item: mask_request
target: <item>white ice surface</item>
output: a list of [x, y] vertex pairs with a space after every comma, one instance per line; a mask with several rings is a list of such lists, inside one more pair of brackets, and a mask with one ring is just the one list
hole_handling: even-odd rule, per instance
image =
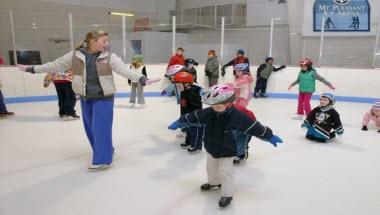
[[200, 193], [199, 186], [206, 181], [205, 160], [205, 152], [190, 155], [179, 147], [182, 139], [177, 139], [175, 133], [166, 129], [168, 124], [178, 117], [179, 108], [171, 98], [147, 98], [147, 109], [127, 109], [128, 99], [116, 99], [115, 108], [113, 137], [117, 155], [112, 168], [103, 172], [88, 173], [87, 167], [91, 159], [91, 151], [85, 135], [81, 121], [63, 122], [58, 119], [56, 102], [25, 103], [8, 105], [8, 110], [16, 112], [17, 116], [6, 120], [0, 120], [0, 215], [22, 215], [26, 214], [47, 215], [74, 215], [78, 214], [105, 215], [124, 215], [128, 214], [155, 215], [217, 214], [256, 215], [356, 215], [360, 214], [373, 215], [380, 213], [380, 135], [374, 126], [370, 126], [370, 131], [364, 132], [360, 130], [362, 114], [369, 108], [370, 104], [338, 103], [336, 106], [341, 115], [345, 130], [344, 136], [329, 144], [311, 143], [304, 138], [304, 132], [300, 127], [301, 122], [290, 119], [296, 108], [296, 100], [253, 99], [250, 106], [262, 123], [269, 126], [286, 141], [278, 149], [257, 139], [251, 141], [251, 155], [246, 165], [236, 167], [234, 201], [228, 209], [220, 210], [217, 205], [219, 192]]

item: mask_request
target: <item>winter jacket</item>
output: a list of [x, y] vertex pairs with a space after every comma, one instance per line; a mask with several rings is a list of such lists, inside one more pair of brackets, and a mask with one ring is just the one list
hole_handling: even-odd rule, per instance
[[193, 112], [193, 111], [202, 109], [201, 94], [201, 87], [194, 85], [192, 85], [190, 89], [185, 89], [180, 93], [180, 97], [181, 101], [180, 102], [181, 111], [181, 115], [187, 114]]
[[[249, 66], [249, 59], [243, 56], [239, 57], [238, 57], [234, 59], [227, 63], [228, 64], [223, 65], [223, 70], [226, 67], [230, 66], [234, 66], [233, 67], [238, 64], [245, 63], [247, 63]], [[248, 72], [250, 72], [250, 68], [248, 66]], [[234, 76], [236, 73], [234, 69], [234, 71]]]
[[208, 57], [205, 67], [205, 75], [212, 78], [218, 78], [219, 76], [219, 62], [216, 56], [214, 56], [209, 58]]
[[192, 74], [194, 82], [197, 83], [197, 72], [195, 68], [196, 67], [191, 67], [193, 68], [187, 68], [186, 71], [187, 71], [191, 74]]
[[273, 134], [271, 129], [262, 125], [257, 121], [251, 119], [242, 112], [233, 107], [232, 107], [221, 113], [216, 113], [211, 107], [201, 110], [197, 110], [189, 114], [182, 116], [179, 121], [181, 127], [204, 127], [204, 145], [207, 152], [215, 158], [232, 157], [237, 156], [237, 149], [238, 145], [236, 140], [239, 135], [244, 134], [255, 136], [265, 141], [269, 141]]
[[[144, 75], [147, 79], [148, 75], [147, 77], [146, 67], [144, 66], [142, 66], [138, 68], [134, 68], [132, 65], [130, 68], [132, 72], [136, 72], [135, 73]], [[128, 84], [131, 84], [132, 82], [129, 78], [128, 80]], [[139, 82], [133, 81], [133, 83], [137, 83]]]
[[55, 84], [60, 83], [65, 83], [72, 82], [73, 76], [73, 72], [74, 71], [70, 70], [66, 72], [54, 72], [48, 73], [45, 79], [47, 79], [51, 81]]
[[[80, 50], [76, 50], [70, 52], [59, 58], [51, 62], [40, 65], [35, 65], [31, 70], [31, 72], [43, 73], [47, 73], [53, 71], [68, 71], [71, 67], [73, 71], [73, 80], [72, 84], [74, 92], [84, 97], [87, 97], [86, 93], [91, 86], [87, 86], [87, 80], [88, 72], [86, 71], [87, 67], [86, 60], [86, 56]], [[95, 62], [96, 68], [95, 73], [98, 79], [101, 88], [103, 92], [103, 97], [112, 96], [116, 91], [112, 70], [120, 75], [135, 81], [139, 81], [140, 83], [145, 84], [146, 78], [142, 74], [138, 74], [131, 71], [127, 65], [122, 61], [120, 57], [108, 51], [100, 53]]]
[[232, 84], [235, 90], [235, 94], [237, 98], [241, 97], [248, 101], [252, 98], [252, 94], [253, 92], [252, 88], [252, 84], [254, 80], [252, 76], [249, 74], [245, 74], [239, 77], [236, 77], [236, 79]]
[[324, 78], [318, 74], [314, 68], [312, 68], [306, 71], [304, 71], [300, 70], [297, 80], [292, 83], [291, 86], [293, 86], [299, 83], [299, 91], [305, 93], [314, 93], [316, 89], [315, 88], [315, 81], [318, 80], [325, 84], [326, 85], [331, 87], [332, 86], [330, 82], [329, 82]]
[[316, 107], [310, 112], [304, 122], [305, 123], [315, 128], [316, 133], [317, 132], [328, 139], [335, 137], [335, 132], [340, 133], [344, 131], [338, 112], [333, 108], [328, 108]]
[[179, 55], [175, 54], [177, 55], [172, 56], [168, 64], [168, 67], [167, 68], [171, 67], [169, 66], [178, 65], [176, 64], [181, 65], [185, 65], [185, 57], [184, 59], [183, 55]]
[[257, 79], [268, 79], [273, 71], [274, 72], [281, 70], [285, 67], [283, 66], [277, 68], [270, 64], [266, 63], [264, 63], [259, 66], [257, 70]]
[[363, 126], [367, 126], [371, 120], [374, 121], [377, 127], [380, 127], [380, 116], [376, 116], [375, 113], [374, 115], [371, 109], [370, 111], [366, 112], [364, 116], [363, 117], [362, 124]]
[[246, 115], [251, 119], [256, 121], [256, 117], [252, 111], [248, 109], [243, 106], [236, 103], [233, 104], [234, 108], [235, 108], [240, 111], [244, 113]]

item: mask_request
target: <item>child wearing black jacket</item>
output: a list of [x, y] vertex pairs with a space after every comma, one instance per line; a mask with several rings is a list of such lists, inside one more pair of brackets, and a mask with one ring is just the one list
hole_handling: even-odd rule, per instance
[[329, 93], [325, 93], [321, 95], [320, 101], [320, 105], [312, 110], [308, 115], [301, 127], [306, 128], [307, 130], [306, 138], [310, 140], [321, 142], [326, 142], [331, 140], [335, 138], [336, 134], [342, 135], [344, 131], [338, 112], [334, 109], [333, 105], [335, 104], [335, 98], [333, 94]]
[[[201, 87], [193, 84], [194, 80], [193, 75], [184, 70], [173, 76], [172, 80], [176, 85], [177, 89], [181, 89], [180, 98], [180, 106], [181, 116], [192, 112], [198, 110], [202, 110], [201, 93]], [[181, 144], [181, 147], [188, 148], [187, 150], [191, 153], [201, 151], [202, 147], [203, 135], [203, 128], [199, 127], [190, 127], [185, 129], [186, 133], [186, 138], [185, 143]]]
[[236, 141], [236, 135], [243, 134], [254, 136], [269, 142], [276, 147], [278, 143], [282, 143], [282, 139], [273, 134], [270, 128], [262, 126], [259, 122], [249, 118], [247, 115], [233, 107], [233, 103], [235, 99], [235, 95], [233, 87], [226, 85], [214, 85], [208, 92], [203, 95], [203, 103], [211, 105], [211, 107], [201, 110], [197, 110], [189, 114], [183, 116], [179, 119], [171, 124], [168, 128], [174, 130], [184, 127], [204, 127], [204, 145], [207, 152], [207, 167], [208, 183], [203, 184], [200, 188], [203, 191], [207, 191], [221, 188], [221, 197], [219, 201], [219, 206], [223, 208], [227, 206], [231, 203], [233, 194], [233, 176], [234, 174], [233, 159], [237, 154], [238, 145]]

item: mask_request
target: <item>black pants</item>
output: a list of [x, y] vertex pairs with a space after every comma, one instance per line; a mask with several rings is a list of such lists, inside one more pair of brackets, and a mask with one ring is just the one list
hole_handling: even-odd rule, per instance
[[193, 147], [197, 149], [202, 149], [203, 135], [203, 127], [190, 127], [185, 129], [187, 134], [185, 142], [189, 144]]
[[260, 90], [263, 95], [266, 91], [267, 85], [267, 79], [262, 78], [258, 78], [256, 82], [255, 93], [258, 93]]
[[70, 116], [75, 114], [75, 112], [74, 108], [76, 103], [76, 97], [74, 92], [73, 91], [71, 82], [67, 82], [69, 83], [55, 83], [56, 91], [57, 91], [59, 110], [59, 115], [61, 116], [66, 115]]

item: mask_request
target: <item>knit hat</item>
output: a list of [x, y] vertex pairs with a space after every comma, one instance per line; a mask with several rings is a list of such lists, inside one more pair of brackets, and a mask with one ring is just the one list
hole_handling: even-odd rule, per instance
[[374, 110], [380, 110], [380, 101], [376, 101], [373, 105], [371, 109]]
[[265, 62], [267, 62], [271, 60], [275, 60], [274, 59], [273, 57], [266, 57]]
[[137, 54], [132, 57], [132, 62], [135, 62], [142, 63], [144, 59], [143, 55], [139, 54]]

